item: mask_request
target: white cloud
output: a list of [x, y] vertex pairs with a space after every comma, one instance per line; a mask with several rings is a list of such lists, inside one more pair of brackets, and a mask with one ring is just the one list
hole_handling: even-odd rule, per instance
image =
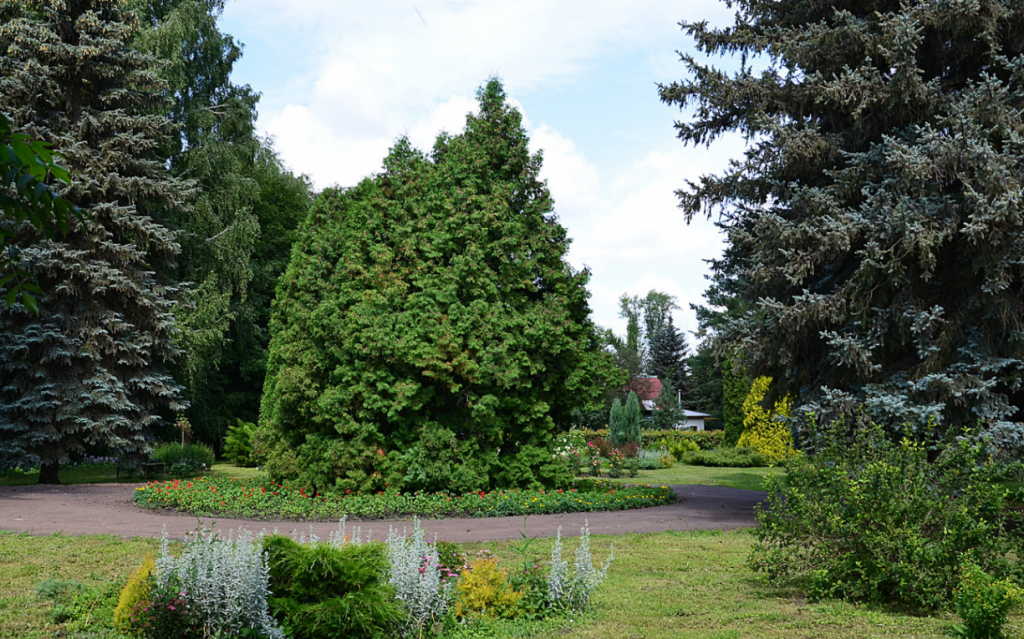
[[[225, 15], [230, 31], [252, 46], [255, 41], [280, 52], [267, 63], [285, 74], [274, 82], [246, 78], [264, 93], [259, 125], [275, 137], [277, 147], [288, 166], [311, 176], [319, 189], [334, 184], [351, 185], [380, 169], [383, 157], [399, 135], [407, 135], [416, 147], [429, 151], [439, 131], [461, 132], [467, 113], [476, 109], [474, 92], [490, 75], [500, 75], [512, 103], [524, 111], [514, 96], [540, 96], [549, 103], [558, 103], [560, 92], [588, 77], [599, 84], [607, 65], [638, 59], [636, 84], [675, 79], [682, 70], [674, 51], [687, 45], [676, 23], [681, 20], [731, 23], [731, 11], [718, 0], [700, 0], [679, 4], [650, 0], [574, 2], [539, 0], [511, 2], [444, 0], [341, 2], [334, 0], [237, 0], [227, 5]], [[682, 148], [666, 129], [664, 141], [631, 156], [615, 151], [615, 135], [631, 135], [629, 120], [603, 104], [616, 102], [599, 93], [590, 102], [565, 102], [559, 108], [569, 112], [586, 110], [598, 113], [608, 127], [586, 133], [600, 140], [574, 138], [546, 123], [543, 112], [523, 112], [533, 150], [544, 149], [543, 177], [548, 180], [558, 214], [574, 241], [568, 258], [576, 267], [589, 266], [593, 273], [590, 287], [596, 322], [623, 331], [616, 300], [622, 293], [643, 294], [652, 288], [675, 295], [684, 310], [675, 315], [680, 328], [696, 328], [688, 303], [699, 302], [707, 269], [702, 260], [720, 256], [722, 239], [706, 219], [686, 225], [673, 192], [691, 179], [719, 170], [742, 150], [742, 142], [732, 137], [708, 150]], [[589, 154], [582, 149], [597, 147], [604, 151]]]

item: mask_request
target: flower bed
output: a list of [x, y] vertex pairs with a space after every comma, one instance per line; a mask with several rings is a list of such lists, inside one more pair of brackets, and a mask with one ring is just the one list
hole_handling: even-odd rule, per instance
[[253, 519], [336, 520], [345, 517], [352, 519], [376, 519], [416, 516], [427, 518], [454, 517], [480, 517], [620, 510], [664, 505], [676, 501], [676, 495], [668, 487], [640, 484], [631, 486], [597, 481], [580, 482], [576, 489], [545, 491], [511, 490], [450, 495], [443, 493], [405, 493], [386, 491], [374, 494], [353, 493], [339, 494], [307, 494], [302, 490], [260, 479], [226, 478], [213, 476], [184, 480], [154, 481], [134, 490], [134, 504], [149, 508], [168, 508], [203, 516], [229, 516]]

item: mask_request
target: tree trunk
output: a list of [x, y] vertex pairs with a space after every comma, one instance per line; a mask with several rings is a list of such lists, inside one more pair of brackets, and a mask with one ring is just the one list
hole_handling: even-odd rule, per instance
[[42, 464], [40, 468], [39, 484], [47, 484], [56, 485], [61, 483], [58, 476], [58, 471], [60, 466], [58, 462], [48, 462]]

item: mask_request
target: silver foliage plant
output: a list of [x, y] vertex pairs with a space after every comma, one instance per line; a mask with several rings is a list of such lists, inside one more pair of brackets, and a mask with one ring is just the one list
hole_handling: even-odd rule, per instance
[[552, 549], [550, 570], [547, 581], [550, 601], [554, 607], [576, 610], [583, 610], [588, 604], [592, 594], [604, 579], [614, 557], [614, 545], [609, 556], [601, 569], [594, 568], [590, 548], [590, 536], [588, 523], [585, 519], [585, 524], [581, 529], [580, 545], [576, 548], [574, 564], [571, 568], [568, 560], [562, 558], [561, 526], [556, 533], [556, 541]]
[[389, 581], [396, 591], [396, 598], [402, 603], [409, 615], [406, 632], [419, 628], [429, 621], [441, 618], [450, 604], [453, 596], [454, 580], [443, 580], [436, 545], [428, 543], [425, 538], [425, 532], [421, 527], [418, 519], [414, 519], [414, 526], [411, 536], [406, 536], [389, 527], [389, 534], [386, 542], [389, 562]]
[[208, 634], [234, 636], [246, 628], [256, 629], [264, 639], [284, 639], [284, 632], [270, 615], [267, 599], [270, 594], [268, 559], [251, 533], [240, 529], [237, 539], [233, 539], [231, 534], [226, 538], [211, 530], [204, 528], [188, 534], [180, 556], [176, 557], [170, 554], [166, 531], [162, 539], [160, 556], [156, 562], [156, 587], [159, 592], [176, 595], [187, 603], [191, 611], [203, 624]]

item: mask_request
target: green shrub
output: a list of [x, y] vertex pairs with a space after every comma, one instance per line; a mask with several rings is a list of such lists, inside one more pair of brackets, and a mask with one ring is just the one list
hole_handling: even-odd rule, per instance
[[478, 558], [462, 574], [456, 585], [456, 597], [454, 613], [457, 617], [485, 616], [493, 618], [515, 618], [521, 610], [519, 603], [524, 593], [514, 588], [509, 582], [507, 571], [499, 567], [497, 557], [488, 555]]
[[225, 437], [223, 453], [226, 458], [236, 465], [242, 467], [253, 467], [258, 466], [252, 458], [253, 444], [253, 438], [256, 428], [255, 424], [237, 419], [235, 425], [229, 427]]
[[123, 630], [127, 631], [131, 625], [131, 620], [136, 609], [142, 607], [148, 602], [153, 582], [152, 576], [155, 569], [155, 562], [148, 552], [143, 562], [130, 576], [124, 587], [120, 591], [117, 603], [113, 613], [113, 621], [115, 626]]
[[753, 449], [736, 447], [738, 448], [721, 448], [710, 451], [701, 450], [683, 453], [677, 455], [679, 461], [684, 464], [699, 466], [718, 467], [762, 467], [767, 466], [771, 463], [766, 456]]
[[373, 638], [388, 638], [396, 636], [396, 629], [405, 616], [395, 599], [395, 593], [384, 577], [388, 567], [384, 546], [377, 543], [336, 547], [323, 543], [300, 544], [286, 537], [275, 535], [263, 539], [263, 548], [267, 552], [272, 595], [268, 600], [272, 613], [292, 638], [309, 639], [324, 637]]
[[927, 611], [950, 603], [960, 575], [961, 560], [967, 555], [985, 571], [1000, 578], [1021, 567], [1016, 557], [1024, 556], [1020, 533], [1009, 530], [1001, 512], [1005, 490], [990, 481], [996, 470], [983, 445], [964, 440], [936, 446], [930, 462], [928, 446], [906, 439], [894, 443], [879, 426], [861, 426], [849, 438], [842, 424], [822, 429], [812, 426], [807, 441], [815, 444], [816, 453], [791, 463], [786, 479], [772, 474], [764, 481], [770, 496], [757, 509], [756, 541], [750, 555], [751, 566], [771, 579], [802, 577], [810, 598], [840, 598], [884, 602]]
[[183, 446], [177, 443], [161, 443], [155, 447], [151, 456], [152, 461], [166, 463], [170, 475], [189, 475], [198, 473], [211, 468], [215, 460], [213, 450], [203, 444], [187, 444]]
[[668, 442], [667, 449], [672, 456], [677, 459], [682, 459], [684, 455], [700, 451], [699, 445], [694, 441], [690, 439], [675, 439]]
[[[662, 448], [669, 448], [671, 442], [683, 440], [692, 441], [702, 450], [711, 450], [723, 446], [724, 436], [724, 431], [719, 430], [711, 431], [671, 430], [666, 431], [656, 430], [643, 430], [642, 437], [644, 447], [653, 449]], [[588, 441], [598, 438], [609, 438], [609, 429], [594, 430], [580, 429], [577, 432]]]
[[997, 580], [987, 574], [975, 564], [965, 560], [962, 569], [959, 584], [954, 594], [954, 609], [964, 622], [962, 626], [957, 626], [956, 630], [963, 636], [973, 639], [998, 639], [1003, 636], [1002, 628], [1006, 622], [1009, 611], [1019, 604], [1024, 593], [1008, 579]]

